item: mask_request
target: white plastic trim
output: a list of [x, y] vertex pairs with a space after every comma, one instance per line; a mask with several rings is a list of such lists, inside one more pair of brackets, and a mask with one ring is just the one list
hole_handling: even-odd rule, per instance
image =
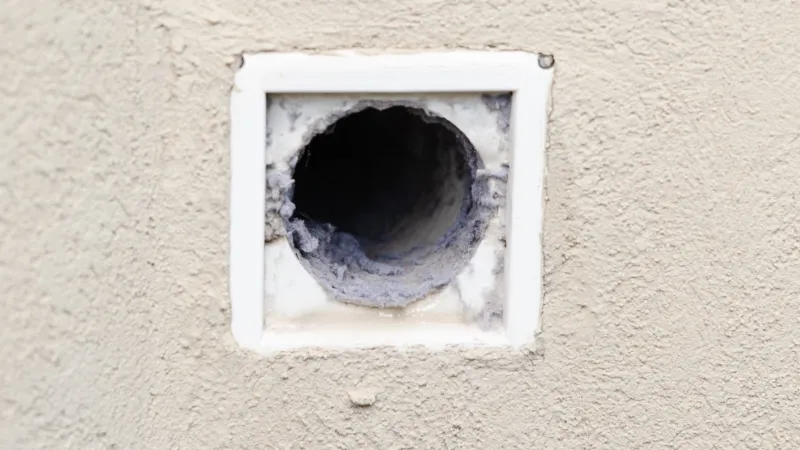
[[[537, 55], [521, 52], [481, 52], [457, 51], [438, 53], [367, 55], [341, 52], [337, 54], [319, 55], [270, 53], [245, 55], [243, 67], [237, 72], [231, 99], [231, 169], [230, 290], [232, 305], [232, 332], [240, 346], [254, 350], [279, 349], [285, 347], [268, 341], [264, 324], [264, 246], [266, 118], [266, 95], [284, 93], [445, 93], [464, 92], [487, 93], [512, 92], [511, 154], [506, 225], [504, 339], [493, 336], [481, 338], [479, 332], [459, 330], [438, 333], [437, 344], [473, 342], [477, 344], [519, 346], [532, 343], [540, 325], [542, 290], [542, 245], [541, 234], [543, 221], [546, 129], [553, 70], [539, 68]], [[310, 344], [323, 345], [327, 343], [310, 340]], [[380, 346], [381, 336], [377, 334], [375, 343]], [[273, 339], [276, 330], [268, 332]]]

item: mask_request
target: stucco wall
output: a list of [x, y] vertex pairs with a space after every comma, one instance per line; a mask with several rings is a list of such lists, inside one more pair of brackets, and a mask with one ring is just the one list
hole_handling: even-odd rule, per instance
[[[344, 448], [354, 449], [715, 448], [800, 448], [800, 9], [791, 2], [631, 1], [591, 1], [283, 0], [64, 1], [6, 0], [0, 13], [0, 144], [0, 334], [0, 448], [233, 449]], [[241, 51], [355, 48], [443, 49], [516, 49], [554, 52], [556, 65], [546, 187], [544, 329], [535, 352], [452, 351], [443, 353], [372, 351], [341, 354], [310, 351], [266, 360], [238, 351], [230, 335], [227, 285], [228, 101], [236, 55]], [[373, 407], [352, 408], [347, 391], [357, 386], [381, 390]]]

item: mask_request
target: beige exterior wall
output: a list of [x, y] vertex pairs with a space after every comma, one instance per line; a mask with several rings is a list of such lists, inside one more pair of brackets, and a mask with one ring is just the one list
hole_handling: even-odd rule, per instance
[[[0, 11], [0, 149], [0, 354], [0, 449], [287, 449], [776, 448], [800, 448], [800, 9], [791, 2], [586, 1], [290, 0], [10, 1]], [[237, 53], [260, 50], [324, 51], [341, 48], [386, 49], [515, 49], [553, 52], [556, 62], [546, 185], [544, 329], [535, 352], [423, 351], [304, 352], [266, 360], [238, 350], [230, 335], [227, 286], [228, 102]], [[379, 390], [372, 407], [353, 408], [347, 392], [355, 387]]]

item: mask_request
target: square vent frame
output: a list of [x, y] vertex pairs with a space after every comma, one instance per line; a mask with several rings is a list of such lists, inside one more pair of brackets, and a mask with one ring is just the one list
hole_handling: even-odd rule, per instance
[[535, 334], [539, 331], [542, 299], [542, 230], [544, 207], [545, 152], [553, 70], [551, 57], [522, 52], [453, 51], [400, 54], [367, 55], [350, 52], [329, 54], [275, 53], [245, 54], [231, 94], [230, 274], [231, 322], [232, 333], [240, 347], [263, 352], [309, 345], [275, 345], [265, 337], [265, 244], [267, 96], [282, 94], [418, 94], [471, 93], [482, 94], [511, 93], [508, 195], [505, 222], [507, 244], [504, 257], [505, 297], [503, 307], [504, 338], [487, 340], [487, 344], [517, 347], [533, 343]]

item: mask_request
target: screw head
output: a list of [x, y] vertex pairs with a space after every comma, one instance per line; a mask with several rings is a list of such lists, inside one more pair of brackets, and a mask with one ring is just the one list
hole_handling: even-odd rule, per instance
[[538, 56], [538, 65], [543, 69], [549, 69], [553, 67], [555, 61], [553, 55], [549, 54], [540, 53]]

